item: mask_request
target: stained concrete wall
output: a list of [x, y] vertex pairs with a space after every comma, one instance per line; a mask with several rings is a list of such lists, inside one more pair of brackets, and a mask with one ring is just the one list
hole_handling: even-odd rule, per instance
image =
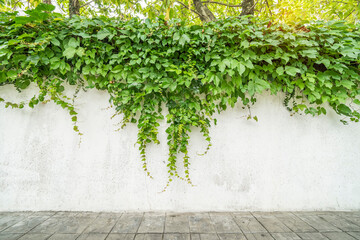
[[[146, 177], [142, 169], [137, 148], [134, 144], [136, 140], [137, 129], [135, 125], [130, 125], [118, 132], [114, 131], [119, 118], [111, 119], [113, 109], [108, 110], [108, 95], [104, 92], [91, 90], [86, 93], [80, 93], [76, 103], [79, 110], [79, 126], [84, 135], [79, 148], [79, 138], [72, 130], [72, 123], [66, 111], [51, 103], [43, 104], [34, 109], [6, 109], [0, 106], [0, 211], [35, 210], [141, 211], [147, 210], [198, 211], [268, 210], [360, 210], [360, 124], [341, 125], [337, 115], [330, 110], [328, 115], [319, 117], [303, 116], [290, 117], [282, 102], [282, 98], [265, 94], [259, 98], [252, 110], [253, 114], [258, 116], [260, 122], [248, 121], [243, 117], [246, 113], [240, 106], [222, 113], [218, 118], [218, 125], [211, 128], [213, 146], [206, 156], [197, 155], [205, 150], [206, 144], [197, 130], [193, 132], [190, 144], [191, 168], [191, 177], [196, 186], [192, 187], [179, 180], [174, 181], [165, 193], [161, 193], [167, 179], [167, 151], [165, 129], [167, 123], [161, 122], [160, 135], [161, 145], [148, 147], [148, 166], [154, 177], [153, 181]], [[11, 87], [0, 87], [0, 96], [15, 101], [31, 98], [34, 94], [33, 90], [26, 91], [20, 95]]]

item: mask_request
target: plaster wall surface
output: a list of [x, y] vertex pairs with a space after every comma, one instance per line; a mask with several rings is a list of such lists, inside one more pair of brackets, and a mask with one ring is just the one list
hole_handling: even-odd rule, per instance
[[[0, 108], [0, 211], [51, 210], [86, 211], [180, 211], [301, 210], [360, 210], [360, 124], [351, 123], [348, 127], [340, 123], [340, 118], [329, 108], [328, 115], [316, 117], [296, 115], [292, 117], [282, 104], [282, 97], [270, 95], [266, 93], [258, 97], [258, 101], [251, 110], [253, 115], [257, 115], [259, 122], [249, 121], [243, 116], [248, 113], [239, 105], [217, 116], [218, 124], [210, 129], [213, 145], [207, 155], [199, 156], [206, 149], [206, 144], [197, 128], [192, 132], [190, 143], [191, 179], [196, 186], [192, 187], [181, 180], [174, 180], [166, 192], [161, 192], [167, 181], [167, 149], [165, 132], [166, 122], [161, 122], [159, 137], [161, 144], [148, 146], [148, 167], [155, 179], [149, 179], [143, 171], [137, 146], [133, 146], [137, 137], [137, 127], [133, 123], [119, 131], [115, 131], [121, 116], [111, 119], [114, 109], [106, 109], [109, 105], [107, 93], [90, 89], [87, 93], [81, 92], [75, 102], [79, 112], [79, 129], [84, 133], [80, 147], [78, 136], [73, 132], [70, 117], [66, 111], [52, 103], [41, 104], [34, 109], [5, 109], [3, 104]], [[0, 96], [9, 100], [18, 101], [29, 99], [36, 93], [34, 88], [25, 91], [19, 95], [14, 88], [7, 86], [0, 88]], [[181, 169], [181, 157], [178, 165]]]

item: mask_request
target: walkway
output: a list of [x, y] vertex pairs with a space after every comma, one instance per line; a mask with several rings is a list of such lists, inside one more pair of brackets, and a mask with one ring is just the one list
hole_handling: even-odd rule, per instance
[[139, 240], [191, 240], [249, 240], [268, 239], [285, 240], [289, 239], [318, 240], [328, 239], [333, 240], [349, 240], [360, 239], [360, 212], [275, 212], [271, 213], [263, 212], [201, 213], [107, 213], [73, 212], [0, 212], [0, 240], [48, 240], [128, 240], [132, 239]]

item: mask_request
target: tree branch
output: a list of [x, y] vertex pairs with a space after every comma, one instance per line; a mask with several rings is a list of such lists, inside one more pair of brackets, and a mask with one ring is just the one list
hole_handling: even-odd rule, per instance
[[271, 10], [269, 6], [268, 0], [265, 0], [266, 2], [267, 7], [269, 11], [271, 17], [272, 17], [272, 13]]
[[92, 3], [93, 1], [94, 3], [94, 0], [89, 2], [88, 2], [80, 6], [80, 8], [82, 8]]
[[204, 4], [209, 3], [210, 3], [222, 5], [229, 7], [241, 7], [241, 5], [232, 5], [219, 2], [211, 1], [205, 1], [201, 3], [206, 3]]
[[196, 11], [190, 8], [183, 3], [179, 1], [176, 0], [176, 2], [180, 4], [185, 8], [197, 14], [198, 15], [199, 15], [201, 14]]
[[343, 20], [344, 20], [352, 14], [355, 10], [354, 8], [353, 11], [350, 12]]

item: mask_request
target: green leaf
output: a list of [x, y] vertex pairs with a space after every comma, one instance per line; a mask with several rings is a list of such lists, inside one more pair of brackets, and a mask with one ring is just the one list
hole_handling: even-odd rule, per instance
[[310, 58], [316, 58], [318, 56], [318, 52], [314, 49], [311, 49], [307, 50], [303, 50], [301, 53], [302, 55], [307, 57]]
[[353, 102], [358, 105], [360, 105], [360, 100], [358, 99], [354, 99]]
[[178, 41], [180, 38], [180, 36], [179, 32], [175, 32], [173, 38], [174, 41]]
[[67, 46], [69, 47], [76, 48], [80, 45], [79, 41], [74, 38], [71, 38], [68, 43]]
[[108, 29], [104, 28], [105, 29], [101, 29], [97, 34], [97, 38], [100, 40], [102, 40], [111, 35], [112, 35], [110, 31]]
[[178, 83], [174, 82], [170, 84], [169, 89], [171, 92], [175, 91], [175, 90], [177, 86], [177, 84]]
[[81, 57], [82, 56], [85, 54], [85, 49], [81, 47], [76, 50], [76, 54]]
[[225, 63], [222, 61], [221, 61], [218, 66], [219, 66], [219, 68], [220, 72], [224, 72], [224, 71], [226, 67]]
[[51, 4], [40, 3], [35, 9], [35, 10], [42, 11], [51, 12], [55, 10], [55, 6]]
[[299, 73], [301, 72], [300, 69], [290, 66], [286, 66], [285, 68], [285, 72], [289, 75], [291, 76], [295, 76], [297, 74], [295, 73]]
[[68, 49], [67, 47], [63, 53], [63, 56], [67, 57], [68, 59], [73, 58], [76, 52], [76, 49], [72, 47], [68, 47]]
[[8, 70], [7, 73], [7, 77], [13, 79], [15, 79], [17, 76], [17, 71], [15, 70]]
[[276, 73], [280, 76], [283, 75], [284, 71], [284, 68], [281, 66], [276, 69]]
[[237, 66], [237, 68], [239, 75], [242, 75], [245, 71], [246, 68], [245, 67], [243, 64], [239, 63]]
[[352, 116], [352, 111], [349, 107], [344, 104], [339, 104], [337, 107], [338, 112], [343, 115], [348, 116]]
[[54, 37], [51, 41], [51, 43], [55, 45], [56, 46], [60, 46], [60, 44], [59, 40], [58, 40], [55, 38]]
[[36, 19], [33, 17], [32, 17], [19, 16], [14, 19], [14, 20], [16, 24], [25, 24], [30, 23]]
[[120, 72], [123, 68], [122, 65], [118, 65], [116, 66], [113, 68], [112, 68], [111, 72], [116, 73]]
[[183, 34], [180, 39], [179, 42], [179, 44], [183, 46], [185, 43], [189, 43], [190, 41], [190, 39], [188, 35], [184, 34]]
[[351, 89], [354, 84], [352, 81], [346, 80], [342, 80], [340, 83], [341, 85], [348, 89]]

